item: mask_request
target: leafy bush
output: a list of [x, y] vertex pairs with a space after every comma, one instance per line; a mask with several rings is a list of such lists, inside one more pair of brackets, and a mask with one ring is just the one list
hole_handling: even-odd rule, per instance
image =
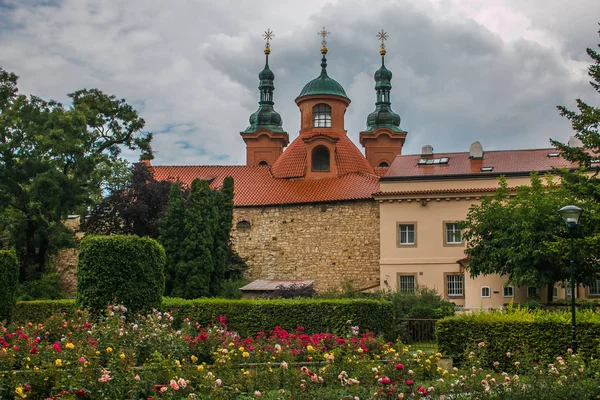
[[23, 282], [18, 288], [17, 295], [19, 301], [36, 300], [51, 300], [68, 298], [68, 296], [61, 288], [61, 278], [59, 273], [53, 272], [42, 274], [40, 279]]
[[220, 297], [227, 299], [241, 299], [242, 295], [240, 288], [246, 285], [248, 282], [241, 280], [225, 280], [221, 285], [221, 292]]
[[[468, 351], [469, 344], [482, 342], [486, 343], [486, 354], [485, 361], [491, 365], [494, 361], [503, 362], [509, 362], [505, 356], [507, 352], [525, 352], [535, 355], [538, 362], [549, 362], [559, 355], [563, 354], [571, 345], [571, 315], [567, 312], [553, 312], [541, 310], [535, 310], [529, 311], [517, 308], [509, 312], [502, 312], [498, 311], [464, 314], [443, 319], [436, 324], [437, 343], [440, 351], [445, 354], [453, 357], [460, 362]], [[578, 353], [584, 356], [598, 355], [598, 337], [600, 337], [600, 314], [589, 310], [585, 310], [577, 313], [577, 331]]]
[[382, 297], [394, 303], [396, 319], [416, 318], [419, 319], [438, 319], [454, 315], [454, 304], [444, 299], [437, 293], [435, 289], [430, 289], [426, 287], [419, 287], [414, 294], [397, 292], [383, 292]]
[[318, 299], [236, 300], [214, 299], [185, 300], [181, 299], [165, 298], [160, 309], [170, 312], [176, 323], [181, 323], [185, 317], [204, 325], [211, 323], [219, 316], [225, 316], [228, 322], [226, 326], [242, 335], [252, 335], [260, 331], [266, 332], [276, 326], [286, 329], [293, 330], [302, 325], [307, 333], [329, 332], [336, 333], [346, 332], [348, 328], [348, 321], [364, 330], [369, 330], [380, 334], [389, 339], [394, 339], [394, 319], [393, 306], [389, 301], [364, 299], [328, 300]]
[[17, 258], [14, 251], [10, 250], [0, 250], [0, 321], [5, 320], [10, 321], [16, 299], [15, 293], [18, 284], [19, 266]]
[[84, 238], [81, 242], [77, 268], [77, 303], [78, 307], [87, 309], [95, 315], [111, 304], [119, 304], [124, 306], [134, 313], [147, 311], [160, 306], [165, 283], [164, 269], [165, 259], [165, 251], [157, 241], [146, 237], [143, 238], [131, 235], [96, 236], [92, 235]]
[[72, 318], [76, 313], [75, 300], [71, 299], [65, 299], [61, 300], [46, 300], [20, 301], [16, 303], [13, 315], [13, 320], [22, 323], [32, 321], [38, 321], [42, 322], [53, 315], [60, 314], [64, 314], [66, 318]]

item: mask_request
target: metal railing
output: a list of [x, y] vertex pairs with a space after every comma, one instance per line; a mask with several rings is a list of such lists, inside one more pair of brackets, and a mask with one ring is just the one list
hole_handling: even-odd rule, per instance
[[435, 325], [438, 319], [400, 319], [398, 326], [398, 334], [402, 343], [410, 345], [412, 350], [437, 351], [437, 345], [435, 335]]

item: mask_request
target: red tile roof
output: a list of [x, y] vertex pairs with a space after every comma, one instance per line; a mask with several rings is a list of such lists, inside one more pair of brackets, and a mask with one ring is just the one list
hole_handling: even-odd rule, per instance
[[234, 180], [234, 205], [239, 207], [323, 202], [368, 199], [372, 198], [372, 194], [379, 190], [379, 182], [377, 176], [354, 173], [335, 178], [312, 180], [295, 180], [277, 179], [271, 175], [269, 166], [150, 166], [156, 180], [177, 180], [188, 187], [195, 178], [207, 179], [214, 178], [209, 186], [214, 189], [220, 188], [225, 177], [232, 176]]
[[[354, 144], [345, 134], [328, 133], [322, 135], [329, 138], [338, 139], [336, 146], [335, 160], [339, 177], [340, 176], [351, 173], [358, 173], [375, 175], [375, 172], [359, 149]], [[311, 138], [321, 135], [313, 133], [306, 135], [301, 135], [295, 139], [275, 162], [272, 169], [273, 176], [277, 178], [296, 178], [305, 176], [307, 165], [307, 154], [306, 145], [302, 139]]]
[[[555, 168], [577, 168], [577, 165], [566, 160], [561, 157], [548, 157], [548, 153], [557, 153], [557, 149], [548, 149], [485, 151], [483, 159], [469, 159], [469, 152], [433, 154], [433, 158], [449, 158], [449, 162], [445, 164], [429, 165], [418, 165], [418, 161], [423, 157], [419, 155], [400, 155], [396, 156], [384, 177], [409, 177], [413, 178], [433, 176], [468, 175], [504, 174], [519, 173], [526, 173], [534, 171], [549, 171]], [[481, 172], [481, 167], [493, 167], [493, 171], [487, 172]]]
[[[382, 191], [372, 194], [375, 196], [387, 196], [410, 195], [432, 195], [443, 194], [466, 193], [492, 193], [497, 191], [499, 187], [490, 187], [486, 188], [459, 188], [437, 189], [412, 190], [402, 191], [390, 191], [382, 192]], [[514, 191], [518, 188], [514, 187], [509, 187], [508, 190], [510, 191]]]

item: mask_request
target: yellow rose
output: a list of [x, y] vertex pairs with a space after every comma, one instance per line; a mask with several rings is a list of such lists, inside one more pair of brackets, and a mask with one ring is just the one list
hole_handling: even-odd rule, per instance
[[203, 365], [199, 365], [197, 368], [198, 371], [201, 371], [205, 368], [204, 367]]
[[190, 358], [194, 363], [198, 361], [198, 358], [195, 356], [193, 354]]
[[56, 359], [55, 361], [55, 365], [59, 367], [62, 366], [62, 360], [60, 359]]
[[120, 353], [119, 357], [122, 359], [126, 359], [124, 358], [126, 357], [124, 353]]
[[307, 351], [312, 352], [314, 351], [314, 349], [312, 345], [309, 345], [306, 347]]
[[106, 352], [110, 353], [114, 350], [110, 347], [107, 347], [106, 350]]
[[65, 348], [70, 349], [74, 349], [75, 347], [73, 343], [70, 342], [66, 344], [65, 347]]
[[249, 353], [245, 351], [242, 353], [243, 358], [244, 357], [245, 358], [249, 357]]
[[242, 346], [240, 346], [238, 350], [241, 352], [242, 352], [246, 349]]

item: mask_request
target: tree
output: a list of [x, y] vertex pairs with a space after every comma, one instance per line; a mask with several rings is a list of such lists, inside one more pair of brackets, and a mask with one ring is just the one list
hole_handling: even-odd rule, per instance
[[213, 255], [214, 245], [214, 228], [218, 217], [212, 192], [207, 181], [195, 179], [191, 186], [185, 217], [185, 224], [184, 239], [181, 245], [180, 261], [177, 266], [175, 280], [172, 291], [173, 296], [191, 299], [210, 295], [211, 274], [213, 273], [215, 260]]
[[[510, 283], [518, 287], [527, 286], [548, 287], [548, 299], [552, 300], [552, 287], [556, 282], [568, 279], [569, 275], [568, 250], [568, 234], [558, 210], [567, 203], [587, 207], [570, 192], [555, 182], [550, 175], [543, 179], [533, 172], [530, 186], [521, 186], [516, 189], [515, 195], [511, 197], [506, 178], [500, 178], [499, 188], [493, 197], [485, 197], [480, 204], [471, 207], [465, 220], [462, 224], [467, 245], [466, 252], [469, 261], [466, 270], [474, 277], [479, 275], [498, 274], [507, 276]], [[590, 275], [597, 267], [595, 262], [590, 262], [590, 256], [598, 253], [590, 246], [584, 243], [579, 245], [578, 263], [581, 267], [576, 270], [576, 281], [583, 282], [589, 280]], [[578, 232], [580, 236], [587, 236], [590, 232], [585, 228]]]
[[0, 68], [0, 213], [9, 212], [15, 217], [12, 233], [20, 265], [20, 280], [36, 278], [44, 272], [48, 255], [68, 236], [61, 222], [69, 214], [83, 210], [101, 196], [104, 185], [111, 180], [114, 170], [122, 165], [121, 149], [141, 150], [143, 158], [151, 158], [151, 134], [142, 132], [144, 121], [129, 104], [96, 89], [82, 90], [69, 94], [73, 104], [69, 109], [54, 101], [46, 101], [34, 96], [27, 97], [18, 93], [16, 75]]
[[165, 295], [171, 296], [173, 291], [173, 287], [175, 283], [177, 267], [180, 261], [180, 248], [185, 238], [185, 221], [186, 211], [184, 197], [183, 199], [181, 186], [179, 182], [174, 182], [171, 185], [167, 210], [164, 216], [160, 221], [159, 228], [160, 234], [159, 241], [165, 250], [166, 256], [165, 274], [166, 280], [165, 291]]
[[152, 174], [151, 170], [143, 163], [137, 163], [119, 174], [124, 178], [114, 181], [107, 197], [91, 208], [84, 224], [85, 233], [104, 234], [133, 234], [139, 236], [147, 236], [153, 238], [159, 238], [159, 221], [166, 212], [169, 195], [170, 185], [169, 181], [157, 181]]
[[211, 278], [210, 291], [212, 296], [220, 294], [220, 287], [225, 278], [228, 267], [229, 252], [231, 248], [231, 240], [230, 233], [232, 226], [234, 204], [233, 206], [234, 184], [233, 177], [225, 177], [221, 190], [215, 193], [216, 208], [218, 217], [216, 219], [214, 243], [214, 258], [215, 256], [214, 269]]
[[[562, 157], [586, 167], [591, 166], [593, 160], [598, 159], [600, 152], [600, 108], [592, 106], [580, 99], [576, 100], [578, 112], [573, 111], [568, 109], [564, 106], [557, 107], [561, 114], [563, 116], [570, 120], [576, 137], [583, 143], [583, 148], [569, 146], [554, 140], [550, 142], [561, 151]], [[592, 78], [590, 84], [596, 92], [600, 94], [600, 53], [590, 48], [587, 48], [587, 53], [594, 62], [588, 68], [588, 75]], [[596, 168], [596, 174], [590, 182], [593, 186], [598, 187], [598, 182], [596, 176], [599, 168]], [[596, 190], [593, 195], [598, 196], [598, 191]]]

